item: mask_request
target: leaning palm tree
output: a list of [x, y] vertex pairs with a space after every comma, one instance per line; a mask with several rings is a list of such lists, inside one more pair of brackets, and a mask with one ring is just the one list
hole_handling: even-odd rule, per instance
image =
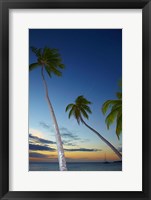
[[[122, 132], [122, 93], [121, 91], [116, 94], [117, 98], [117, 99], [112, 100], [108, 100], [103, 104], [102, 109], [103, 114], [106, 114], [107, 111], [110, 110], [109, 114], [107, 116], [105, 121], [107, 125], [108, 130], [110, 126], [110, 125], [114, 123], [115, 119], [116, 121], [116, 134], [118, 138], [119, 139]], [[121, 82], [119, 86], [121, 87]]]
[[55, 134], [57, 147], [58, 154], [59, 166], [61, 171], [65, 171], [67, 170], [65, 157], [64, 154], [63, 144], [61, 138], [58, 125], [54, 111], [52, 104], [49, 97], [48, 88], [47, 83], [45, 79], [44, 71], [46, 71], [51, 78], [52, 74], [59, 76], [63, 75], [61, 74], [63, 73], [59, 70], [64, 68], [64, 65], [62, 64], [62, 60], [59, 53], [57, 49], [51, 49], [46, 47], [42, 49], [38, 49], [33, 47], [31, 47], [32, 52], [36, 55], [37, 59], [36, 63], [33, 63], [29, 65], [29, 70], [32, 70], [38, 67], [41, 67], [41, 74], [44, 86], [46, 98], [48, 105], [49, 110], [52, 118], [55, 130]]
[[103, 141], [113, 150], [120, 159], [122, 159], [122, 156], [120, 152], [108, 141], [97, 131], [88, 125], [84, 120], [85, 117], [85, 119], [89, 119], [88, 113], [89, 114], [93, 113], [92, 112], [89, 106], [92, 103], [83, 97], [85, 96], [78, 96], [75, 101], [74, 103], [69, 104], [66, 108], [66, 112], [69, 111], [69, 115], [68, 117], [74, 116], [78, 123], [78, 124], [82, 123], [88, 128], [92, 131]]

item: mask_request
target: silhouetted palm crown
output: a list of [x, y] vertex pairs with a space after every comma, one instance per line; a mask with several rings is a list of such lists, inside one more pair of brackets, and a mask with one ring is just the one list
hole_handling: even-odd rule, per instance
[[90, 117], [87, 115], [92, 113], [91, 110], [88, 105], [92, 103], [91, 102], [87, 100], [87, 99], [82, 96], [78, 96], [75, 101], [75, 103], [69, 104], [66, 108], [66, 112], [69, 111], [69, 119], [72, 116], [74, 116], [78, 123], [78, 124], [83, 121], [83, 117], [87, 119]]
[[110, 113], [107, 116], [105, 121], [107, 125], [108, 130], [110, 126], [116, 119], [116, 134], [119, 140], [119, 137], [122, 132], [122, 92], [119, 92], [116, 94], [117, 98], [116, 100], [109, 100], [104, 103], [102, 107], [102, 110], [103, 114], [106, 114], [107, 110], [110, 109]]
[[60, 56], [60, 54], [59, 54], [57, 49], [53, 49], [49, 48], [46, 47], [42, 49], [40, 47], [39, 49], [34, 47], [31, 47], [31, 49], [35, 54], [37, 58], [37, 62], [35, 63], [33, 63], [29, 65], [29, 69], [32, 70], [40, 66], [44, 68], [50, 77], [51, 77], [52, 74], [54, 74], [58, 76], [60, 76], [62, 75], [62, 71], [61, 73], [60, 69], [64, 69], [64, 64], [62, 64], [62, 60]]

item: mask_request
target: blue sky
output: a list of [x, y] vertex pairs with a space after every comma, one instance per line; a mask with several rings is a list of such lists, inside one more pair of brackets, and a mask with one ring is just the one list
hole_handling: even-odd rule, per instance
[[[92, 102], [91, 108], [92, 112], [87, 123], [97, 130], [107, 139], [118, 148], [121, 147], [122, 139], [118, 140], [115, 133], [115, 124], [111, 126], [110, 130], [107, 130], [105, 122], [105, 117], [101, 111], [102, 104], [107, 100], [116, 98], [116, 93], [119, 89], [118, 86], [118, 82], [122, 77], [122, 29], [42, 29], [29, 29], [29, 47], [33, 46], [38, 48], [42, 48], [46, 46], [52, 48], [57, 48], [61, 55], [65, 68], [62, 77], [55, 77], [49, 78], [47, 74], [45, 75], [48, 85], [50, 98], [53, 105], [59, 126], [61, 129], [63, 139], [66, 144], [65, 148], [76, 149], [80, 149], [84, 148], [89, 150], [88, 151], [83, 154], [78, 153], [73, 156], [73, 160], [83, 160], [88, 157], [91, 162], [92, 160], [88, 155], [90, 150], [97, 149], [96, 154], [97, 152], [96, 160], [102, 160], [104, 157], [104, 153], [107, 151], [108, 159], [115, 160], [117, 158], [111, 150], [92, 132], [82, 125], [78, 125], [74, 118], [68, 119], [68, 115], [65, 111], [66, 106], [70, 103], [74, 101], [77, 96], [83, 95]], [[54, 133], [50, 116], [46, 100], [45, 99], [45, 95], [39, 67], [29, 73], [29, 132], [34, 136], [55, 142]], [[36, 61], [36, 57], [30, 49], [29, 54], [29, 62], [30, 64]], [[50, 144], [50, 148], [55, 148], [55, 144]], [[68, 155], [70, 161], [72, 156]], [[98, 150], [101, 157], [98, 156]]]

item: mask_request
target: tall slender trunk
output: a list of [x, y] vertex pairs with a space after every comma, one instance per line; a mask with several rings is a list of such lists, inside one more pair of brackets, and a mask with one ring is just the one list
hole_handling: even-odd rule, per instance
[[86, 127], [87, 127], [92, 131], [103, 141], [111, 148], [120, 159], [121, 161], [122, 157], [122, 156], [120, 152], [109, 142], [101, 135], [99, 134], [101, 133], [99, 133], [94, 129], [87, 124], [82, 118], [81, 116], [81, 120]]
[[55, 134], [57, 147], [58, 154], [58, 158], [60, 171], [67, 171], [66, 161], [65, 159], [63, 145], [61, 138], [60, 131], [59, 133], [59, 128], [57, 122], [53, 108], [49, 97], [47, 84], [45, 79], [43, 71], [44, 67], [42, 67], [41, 72], [42, 78], [44, 85], [45, 90], [46, 98], [50, 112], [53, 122], [55, 130]]

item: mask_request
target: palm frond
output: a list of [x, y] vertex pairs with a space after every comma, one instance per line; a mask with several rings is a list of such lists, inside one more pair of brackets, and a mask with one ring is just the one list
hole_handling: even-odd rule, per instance
[[81, 117], [80, 110], [79, 109], [75, 109], [74, 114], [76, 121], [77, 119], [78, 124], [80, 124], [80, 123], [81, 119], [80, 121]]
[[116, 129], [116, 134], [119, 140], [119, 137], [122, 131], [122, 113], [121, 113], [117, 115]]
[[114, 122], [117, 116], [118, 112], [116, 109], [114, 110], [107, 115], [109, 116], [107, 116], [105, 121], [107, 125], [108, 130], [110, 126], [113, 122]]
[[121, 92], [117, 92], [116, 95], [118, 99], [122, 99], [122, 93]]
[[65, 65], [61, 63], [62, 64], [58, 64], [58, 67], [62, 69], [66, 68], [65, 67]]
[[39, 58], [43, 57], [42, 56], [42, 49], [40, 47], [39, 49], [34, 47], [31, 47], [31, 51], [32, 49], [33, 53], [35, 53], [35, 55]]
[[111, 112], [115, 110], [115, 109], [118, 110], [119, 113], [122, 109], [122, 101], [120, 102], [120, 101], [116, 103], [118, 104], [114, 104], [111, 109]]
[[74, 104], [68, 104], [66, 107], [65, 112], [66, 110], [66, 112], [74, 106]]
[[51, 73], [56, 74], [54, 75], [61, 76], [62, 74], [62, 72], [57, 69], [58, 68], [49, 63], [49, 65], [46, 65], [48, 69], [50, 72]]
[[36, 68], [39, 67], [39, 63], [33, 63], [29, 65], [29, 70], [31, 71]]
[[70, 119], [71, 116], [74, 115], [75, 110], [74, 105], [69, 112], [68, 118]]
[[77, 105], [78, 104], [84, 104], [87, 105], [92, 103], [85, 98], [84, 97], [83, 95], [80, 96], [78, 96], [75, 101]]
[[91, 114], [92, 112], [89, 106], [85, 105], [80, 106], [87, 111], [87, 112]]
[[81, 107], [80, 109], [81, 113], [82, 114], [84, 118], [88, 119], [89, 117], [86, 111]]
[[51, 76], [51, 70], [46, 64], [45, 69], [48, 74], [50, 78]]
[[118, 83], [119, 88], [122, 89], [122, 81], [121, 79]]
[[118, 100], [108, 100], [103, 104], [102, 109], [103, 114], [107, 114], [106, 113], [109, 108], [112, 108], [110, 107], [116, 104], [121, 102]]
[[57, 77], [61, 77], [62, 76], [62, 72], [58, 70], [55, 68], [51, 67], [52, 72], [53, 74], [59, 76]]

